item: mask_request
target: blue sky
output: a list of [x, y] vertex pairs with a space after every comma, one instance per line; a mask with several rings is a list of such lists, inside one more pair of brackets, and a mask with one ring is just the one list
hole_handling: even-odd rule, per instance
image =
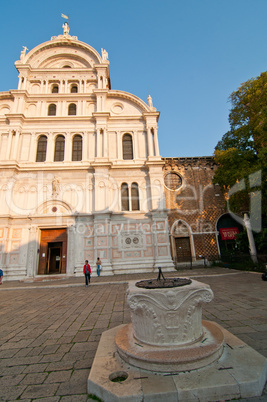
[[165, 157], [200, 156], [212, 155], [217, 143], [229, 128], [228, 117], [230, 105], [227, 98], [243, 82], [267, 70], [267, 26], [266, 22], [267, 10], [267, 0], [106, 0], [91, 1], [87, 0], [49, 0], [43, 1], [23, 0], [1, 1], [0, 10], [1, 21], [0, 26], [1, 48], [0, 79], [0, 92], [18, 88], [18, 75], [13, 63], [18, 59], [23, 46], [27, 46], [29, 50], [56, 35], [63, 34], [61, 12], [70, 16], [70, 34], [91, 45], [100, 53], [103, 47], [109, 52], [111, 83], [112, 88], [127, 91], [146, 101], [148, 94], [152, 96], [154, 105], [161, 113], [159, 121], [159, 142], [161, 155]]

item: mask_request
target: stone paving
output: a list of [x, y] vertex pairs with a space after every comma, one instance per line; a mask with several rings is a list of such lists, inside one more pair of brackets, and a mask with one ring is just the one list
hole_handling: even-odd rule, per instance
[[[0, 289], [0, 299], [1, 303], [0, 320], [0, 401], [8, 401], [74, 402], [92, 400], [86, 390], [87, 380], [101, 334], [106, 330], [130, 321], [130, 315], [125, 300], [125, 295], [128, 280], [133, 279], [137, 280], [155, 277], [157, 274], [137, 274], [133, 275], [125, 275], [93, 277], [90, 285], [86, 289], [82, 277], [59, 279], [44, 281], [20, 282], [16, 281], [4, 282]], [[185, 276], [194, 278], [210, 285], [215, 295], [214, 301], [204, 306], [203, 318], [217, 322], [244, 341], [267, 358], [267, 282], [261, 281], [261, 274], [230, 270], [223, 268], [199, 268], [170, 273], [164, 276]], [[257, 398], [244, 399], [241, 401], [267, 401], [266, 389], [264, 395]]]

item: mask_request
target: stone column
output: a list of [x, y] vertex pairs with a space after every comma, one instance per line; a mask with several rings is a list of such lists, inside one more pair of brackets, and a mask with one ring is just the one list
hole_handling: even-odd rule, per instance
[[19, 139], [20, 135], [20, 133], [18, 130], [14, 132], [13, 137], [12, 146], [11, 155], [11, 159], [13, 160], [17, 160], [18, 148]]
[[103, 155], [104, 157], [108, 157], [108, 151], [107, 136], [107, 130], [105, 127], [103, 130]]
[[30, 150], [29, 155], [29, 162], [34, 162], [36, 161], [37, 145], [37, 136], [35, 132], [31, 132], [30, 142], [29, 149]]
[[[37, 254], [37, 248], [39, 244], [38, 245], [37, 238], [37, 228], [34, 226], [30, 226], [29, 229], [29, 237], [28, 248], [27, 269], [27, 277], [34, 277], [37, 273], [37, 256], [39, 256], [39, 254]], [[34, 267], [36, 267], [36, 271], [35, 272]]]
[[64, 161], [69, 162], [71, 161], [72, 141], [72, 137], [70, 132], [67, 132], [65, 136], [65, 150]]
[[89, 136], [88, 131], [86, 131], [83, 133], [82, 140], [82, 161], [84, 161], [88, 160], [88, 134]]
[[[75, 245], [76, 229], [74, 221], [67, 229], [67, 243], [68, 241], [67, 248], [67, 252], [66, 271], [67, 275], [71, 275], [74, 273], [76, 273], [75, 269], [76, 257], [75, 251], [76, 249]], [[82, 272], [81, 268], [78, 272]]]
[[153, 153], [153, 147], [152, 138], [151, 127], [149, 126], [147, 126], [147, 132], [148, 148], [148, 156], [154, 156]]
[[13, 134], [13, 130], [9, 130], [8, 138], [7, 147], [6, 159], [9, 159], [10, 157], [11, 150], [12, 140]]
[[120, 131], [117, 131], [117, 159], [122, 160], [122, 136]]
[[49, 134], [48, 132], [47, 148], [47, 152], [46, 161], [49, 162], [53, 162], [54, 158], [54, 141], [53, 134], [51, 131]]
[[24, 78], [20, 75], [19, 74], [19, 79], [18, 90], [21, 90], [22, 86], [22, 78]]
[[249, 247], [251, 258], [254, 263], [256, 263], [258, 262], [257, 257], [257, 252], [254, 239], [253, 234], [251, 227], [251, 223], [249, 217], [247, 213], [245, 213], [244, 216], [244, 222], [247, 232], [247, 234], [249, 242]]
[[160, 155], [159, 151], [158, 136], [158, 128], [156, 127], [154, 127], [154, 142], [155, 156], [159, 156]]
[[99, 157], [102, 157], [102, 137], [101, 130], [103, 129], [97, 128], [97, 143], [96, 150], [97, 150], [96, 155], [97, 159]]
[[138, 159], [139, 155], [137, 136], [138, 136], [138, 132], [135, 130], [133, 133], [133, 151], [134, 159]]

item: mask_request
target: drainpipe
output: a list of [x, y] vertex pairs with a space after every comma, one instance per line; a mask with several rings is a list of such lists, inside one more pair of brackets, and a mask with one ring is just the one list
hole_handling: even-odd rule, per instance
[[244, 216], [244, 224], [246, 228], [249, 242], [249, 246], [251, 258], [254, 263], [256, 263], [258, 262], [257, 257], [257, 253], [254, 240], [253, 233], [251, 228], [251, 224], [250, 219], [247, 213], [245, 213]]

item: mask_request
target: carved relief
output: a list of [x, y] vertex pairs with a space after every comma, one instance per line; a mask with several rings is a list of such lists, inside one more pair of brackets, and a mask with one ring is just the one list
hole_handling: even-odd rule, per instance
[[119, 234], [119, 248], [120, 250], [137, 249], [144, 249], [144, 237], [142, 233], [134, 233], [128, 232], [124, 232]]
[[202, 324], [202, 303], [206, 303], [211, 301], [213, 297], [213, 293], [208, 285], [202, 284], [194, 280], [190, 285], [182, 287], [177, 287], [170, 290], [164, 289], [155, 289], [151, 290], [136, 288], [133, 280], [129, 285], [127, 296], [127, 300], [130, 308], [135, 337], [140, 341], [153, 345], [181, 345], [193, 342], [201, 338], [203, 333]]

